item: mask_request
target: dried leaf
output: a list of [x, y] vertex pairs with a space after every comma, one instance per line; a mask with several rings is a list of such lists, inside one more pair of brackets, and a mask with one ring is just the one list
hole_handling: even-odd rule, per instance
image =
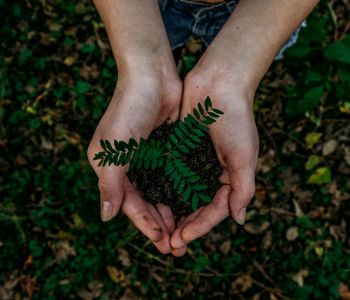
[[289, 241], [295, 241], [293, 240], [297, 239], [298, 235], [298, 228], [294, 226], [295, 227], [291, 227], [287, 230], [286, 235], [286, 239]]
[[220, 247], [220, 251], [225, 255], [227, 255], [231, 249], [231, 242], [232, 241], [228, 240], [224, 242], [223, 242]]
[[322, 152], [323, 156], [326, 156], [334, 152], [338, 146], [338, 141], [334, 139], [332, 139], [328, 141], [323, 145]]
[[248, 223], [244, 225], [244, 228], [246, 232], [253, 234], [260, 234], [266, 230], [270, 225], [271, 224], [267, 221], [266, 221], [259, 225], [252, 223]]
[[251, 277], [249, 276], [251, 275], [244, 275], [240, 277], [239, 277], [232, 283], [231, 288], [235, 291], [245, 292], [253, 286], [253, 282]]
[[108, 273], [111, 280], [116, 283], [120, 283], [120, 282], [124, 281], [125, 277], [125, 276], [124, 272], [119, 270], [116, 267], [109, 265], [106, 268]]

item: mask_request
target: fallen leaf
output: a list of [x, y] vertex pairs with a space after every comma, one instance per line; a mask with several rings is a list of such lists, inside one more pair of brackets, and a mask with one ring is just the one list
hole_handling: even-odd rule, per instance
[[315, 155], [310, 155], [307, 162], [306, 161], [305, 168], [306, 170], [310, 170], [314, 168], [318, 163], [319, 165], [320, 160], [319, 156]]
[[338, 146], [338, 141], [334, 139], [332, 139], [323, 144], [322, 152], [323, 156], [326, 156], [334, 152]]
[[340, 283], [339, 289], [340, 299], [343, 300], [350, 300], [350, 292], [347, 285], [345, 283], [341, 282]]
[[266, 230], [270, 225], [270, 224], [267, 220], [260, 225], [258, 225], [254, 223], [248, 223], [244, 225], [244, 228], [246, 232], [253, 234], [260, 234]]
[[229, 252], [231, 248], [231, 242], [232, 241], [228, 240], [224, 242], [223, 242], [220, 247], [220, 251], [225, 255], [227, 255]]
[[232, 283], [231, 288], [235, 291], [245, 292], [246, 291], [252, 287], [253, 283], [252, 278], [249, 276], [251, 275], [244, 275], [240, 277], [239, 277]]
[[313, 132], [312, 132], [308, 134], [307, 135], [305, 138], [306, 143], [307, 147], [308, 148], [310, 149], [311, 148], [318, 142], [322, 135], [321, 133]]
[[308, 271], [305, 269], [303, 269], [293, 275], [292, 278], [300, 287], [303, 287], [304, 285], [304, 278], [308, 276]]
[[328, 183], [331, 181], [331, 173], [328, 167], [319, 167], [321, 168], [317, 168], [315, 172], [308, 178], [307, 183], [320, 185]]
[[297, 239], [298, 235], [298, 228], [294, 226], [295, 227], [291, 227], [287, 230], [286, 235], [286, 239], [289, 241], [295, 241], [293, 240]]
[[110, 265], [106, 267], [108, 273], [110, 278], [113, 282], [118, 283], [122, 282], [125, 278], [125, 276], [124, 272], [117, 269], [116, 267]]

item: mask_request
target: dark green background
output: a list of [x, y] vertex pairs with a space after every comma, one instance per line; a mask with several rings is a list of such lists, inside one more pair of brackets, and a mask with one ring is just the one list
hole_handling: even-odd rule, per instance
[[[187, 256], [180, 258], [160, 255], [146, 239], [121, 215], [105, 225], [99, 220], [99, 204], [96, 178], [86, 159], [86, 149], [96, 126], [113, 92], [117, 78], [116, 69], [103, 26], [92, 4], [88, 1], [10, 1], [0, 0], [0, 120], [0, 169], [1, 173], [0, 232], [0, 299], [256, 299], [339, 299], [340, 293], [344, 296], [350, 283], [349, 193], [350, 155], [349, 139], [350, 87], [350, 46], [348, 1], [323, 1], [308, 19], [308, 26], [302, 30], [298, 44], [286, 52], [284, 60], [274, 63], [258, 88], [255, 104], [256, 118], [261, 140], [260, 156], [257, 174], [257, 195], [249, 209], [247, 225], [240, 227], [228, 219], [205, 237], [190, 244]], [[187, 73], [199, 56], [185, 48], [181, 57], [182, 73]]]

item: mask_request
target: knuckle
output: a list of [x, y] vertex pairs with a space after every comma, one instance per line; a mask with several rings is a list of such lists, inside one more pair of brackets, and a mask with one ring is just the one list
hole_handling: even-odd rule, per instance
[[105, 197], [110, 197], [112, 195], [113, 187], [112, 183], [109, 182], [103, 179], [99, 179], [98, 183], [98, 187], [100, 191], [101, 194]]

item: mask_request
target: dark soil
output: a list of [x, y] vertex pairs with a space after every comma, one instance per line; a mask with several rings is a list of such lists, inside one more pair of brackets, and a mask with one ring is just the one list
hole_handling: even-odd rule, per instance
[[[153, 204], [162, 203], [170, 206], [175, 216], [187, 215], [192, 212], [191, 200], [185, 202], [181, 201], [179, 196], [172, 186], [166, 179], [164, 167], [153, 170], [146, 170], [142, 169], [138, 170], [134, 169], [127, 174], [132, 183], [136, 183], [138, 189], [143, 195], [146, 200]], [[189, 155], [184, 155], [183, 157], [189, 167], [199, 175], [201, 176], [201, 184], [205, 184], [209, 186], [208, 190], [205, 191], [205, 194], [212, 198], [221, 185], [219, 178], [222, 172], [222, 168], [217, 158], [215, 150], [209, 135], [207, 135], [202, 142], [196, 149], [191, 151]], [[155, 130], [151, 133], [150, 137], [159, 140], [165, 144], [176, 125], [176, 123], [165, 124]], [[203, 205], [203, 202], [199, 202], [199, 206]]]

